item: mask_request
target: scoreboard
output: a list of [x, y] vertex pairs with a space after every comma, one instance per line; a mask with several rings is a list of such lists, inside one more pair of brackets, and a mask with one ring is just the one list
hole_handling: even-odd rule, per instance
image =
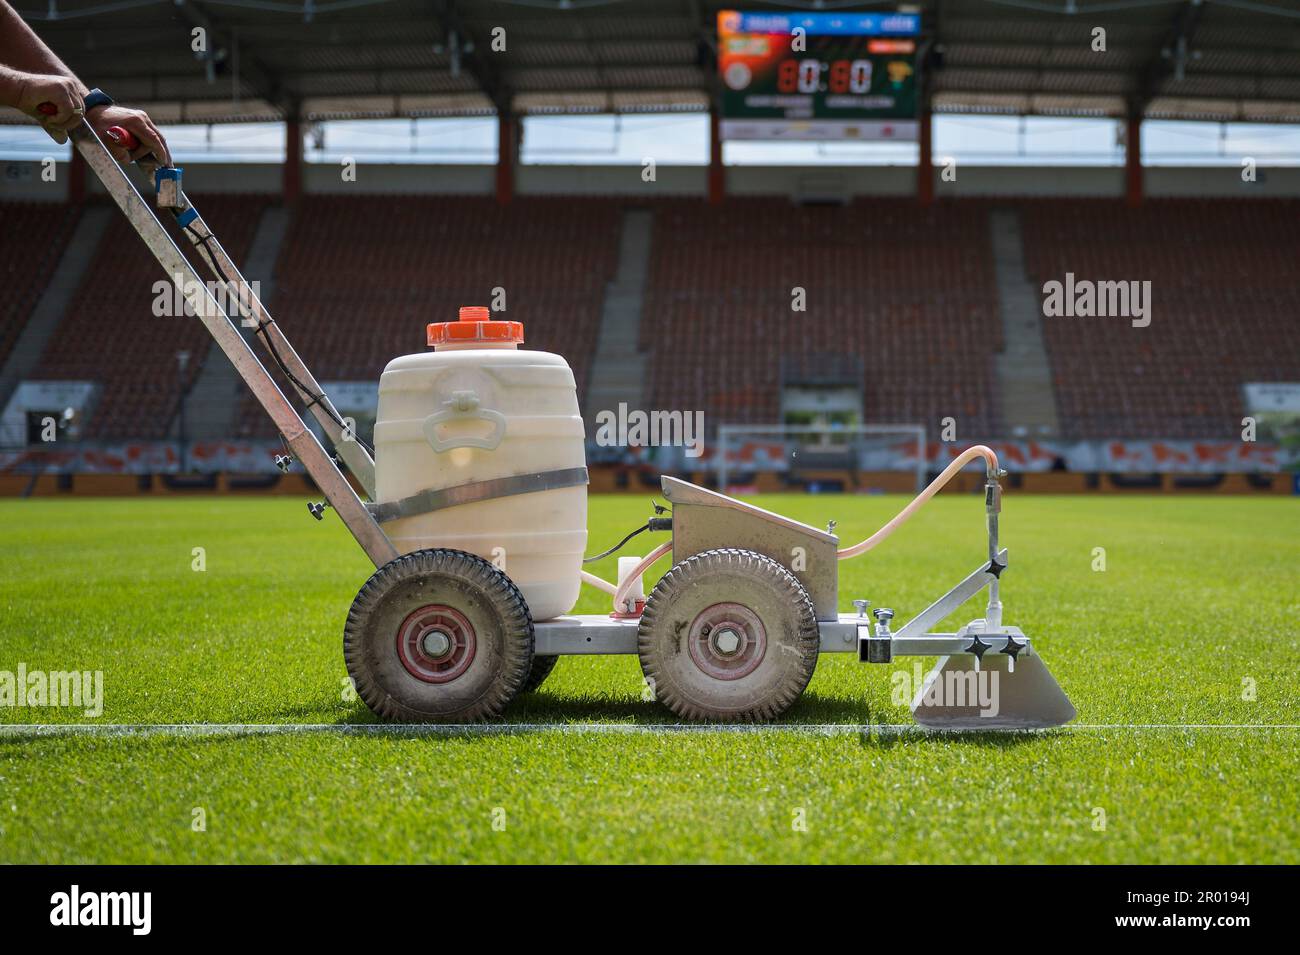
[[916, 51], [921, 17], [911, 14], [758, 13], [723, 10], [718, 13], [718, 57], [722, 110], [721, 135], [727, 139], [840, 140], [914, 140], [916, 136]]

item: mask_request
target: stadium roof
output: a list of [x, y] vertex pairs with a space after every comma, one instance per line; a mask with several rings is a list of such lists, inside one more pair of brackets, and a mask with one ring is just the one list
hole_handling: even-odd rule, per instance
[[[280, 119], [295, 110], [305, 119], [490, 115], [500, 107], [520, 114], [707, 111], [715, 80], [716, 13], [723, 8], [918, 11], [924, 15], [924, 73], [936, 112], [1119, 117], [1134, 109], [1151, 118], [1300, 123], [1300, 0], [923, 0], [914, 3], [714, 2], [707, 0], [9, 0], [80, 76], [167, 123], [205, 123]], [[207, 53], [191, 51], [192, 30], [207, 30]], [[1092, 51], [1096, 27], [1106, 29], [1106, 52]], [[490, 49], [495, 28], [505, 29], [505, 52]]]

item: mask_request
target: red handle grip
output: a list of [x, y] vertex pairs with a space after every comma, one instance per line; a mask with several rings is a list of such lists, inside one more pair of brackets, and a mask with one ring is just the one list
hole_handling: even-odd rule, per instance
[[58, 111], [57, 105], [51, 102], [44, 102], [37, 105], [37, 110], [41, 115], [50, 116], [57, 115]]
[[114, 144], [133, 152], [140, 147], [140, 142], [133, 134], [124, 128], [119, 126], [114, 126], [106, 129], [106, 135], [112, 140]]

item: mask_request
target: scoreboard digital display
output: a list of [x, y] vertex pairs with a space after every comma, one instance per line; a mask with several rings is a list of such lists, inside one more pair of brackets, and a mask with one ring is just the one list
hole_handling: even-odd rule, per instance
[[845, 140], [913, 140], [917, 137], [915, 65], [920, 16], [907, 14], [756, 13], [725, 10], [718, 13], [718, 61], [722, 92], [722, 137], [728, 139]]

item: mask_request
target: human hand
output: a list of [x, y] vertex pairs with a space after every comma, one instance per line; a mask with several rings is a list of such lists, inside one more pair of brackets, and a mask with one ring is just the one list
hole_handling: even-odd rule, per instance
[[67, 142], [67, 132], [83, 119], [84, 112], [83, 103], [84, 90], [75, 79], [63, 75], [19, 74], [15, 77], [18, 87], [13, 105], [21, 111], [35, 118], [56, 142], [62, 144]]
[[[173, 165], [165, 139], [144, 111], [113, 105], [93, 107], [86, 116], [87, 121], [119, 162], [128, 163], [139, 155], [150, 153], [164, 166]], [[133, 136], [140, 146], [133, 150], [126, 147], [125, 143], [119, 144], [115, 137], [108, 135], [109, 127], [121, 127]]]

